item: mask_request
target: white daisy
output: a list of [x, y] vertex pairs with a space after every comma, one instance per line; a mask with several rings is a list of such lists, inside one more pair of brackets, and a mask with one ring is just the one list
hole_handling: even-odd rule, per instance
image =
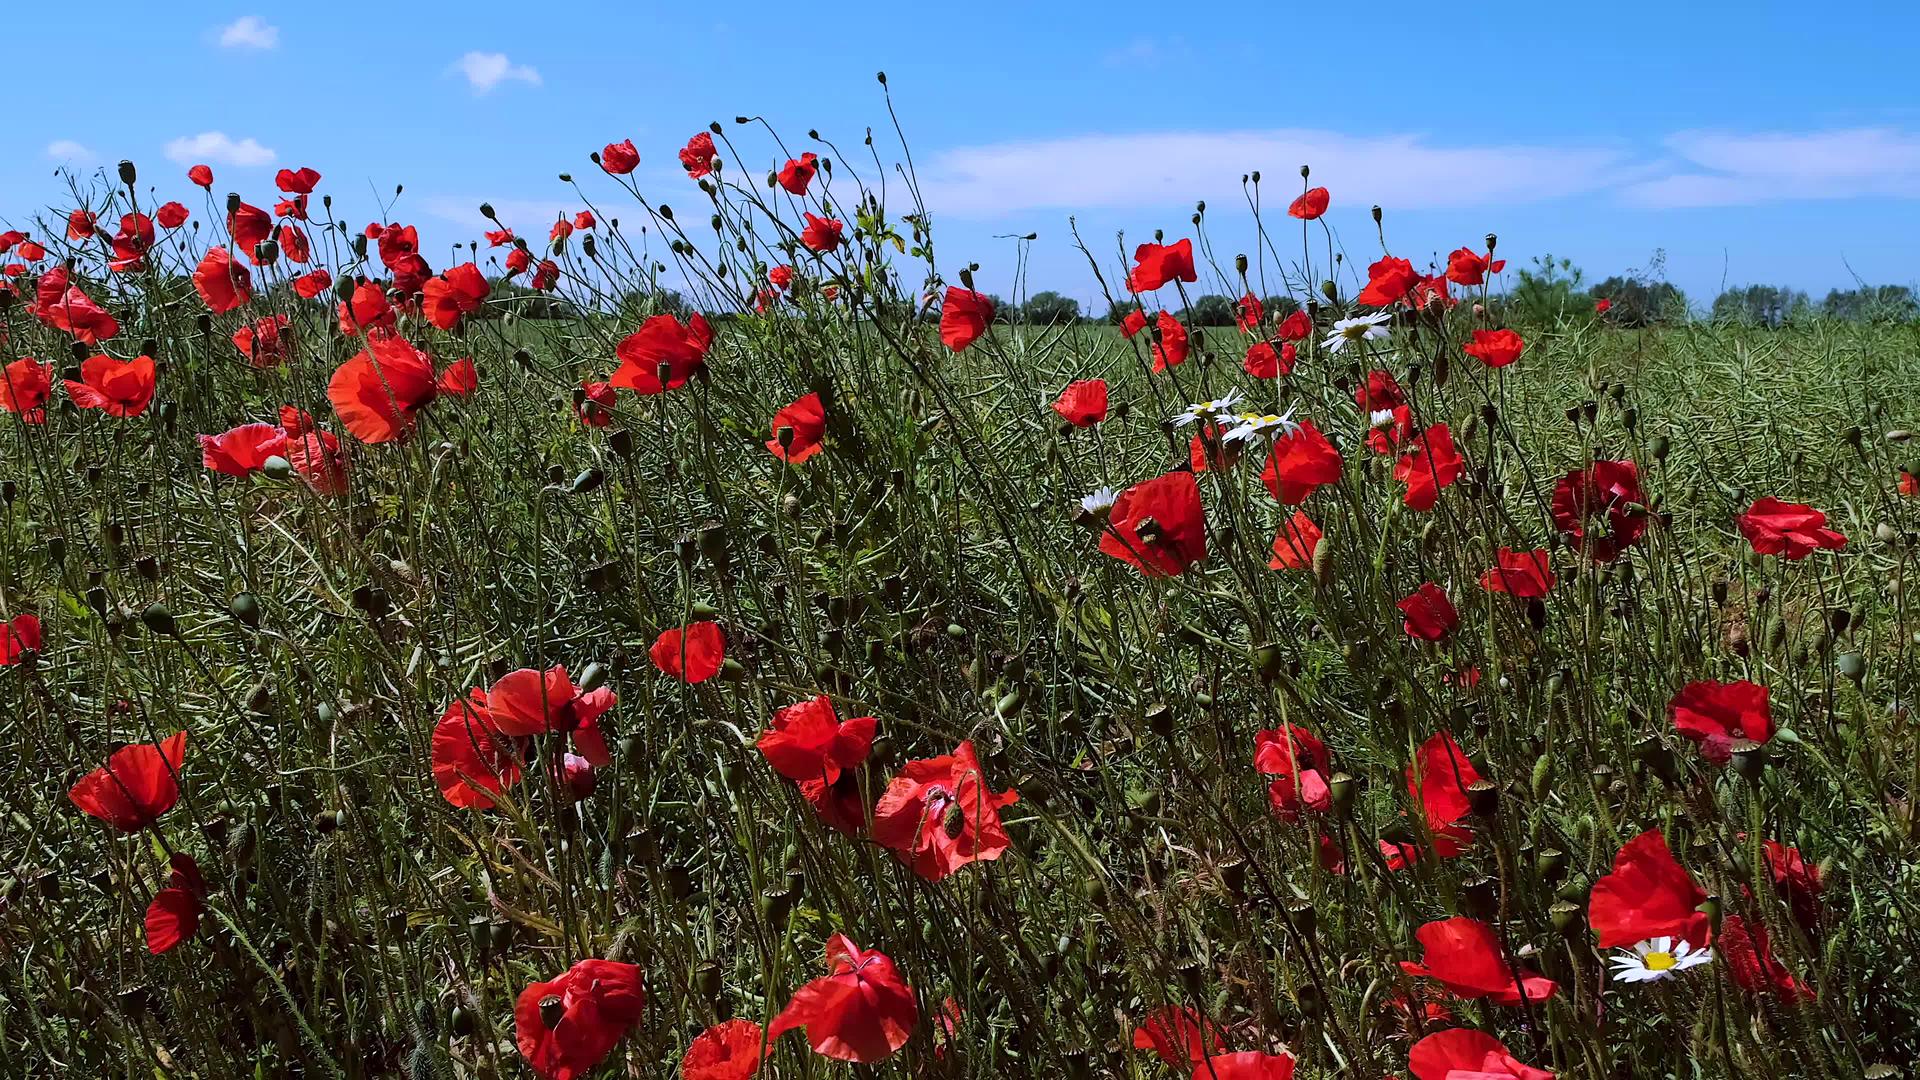
[[1112, 487], [1103, 486], [1083, 497], [1079, 502], [1080, 512], [1084, 515], [1106, 517], [1117, 500], [1117, 494]]
[[1371, 411], [1369, 421], [1370, 428], [1378, 429], [1391, 426], [1395, 420], [1395, 412], [1391, 409], [1377, 409]]
[[1323, 342], [1323, 346], [1334, 352], [1340, 352], [1348, 342], [1364, 340], [1380, 340], [1389, 337], [1388, 329], [1383, 324], [1391, 319], [1391, 313], [1382, 311], [1369, 315], [1335, 321], [1329, 337]]
[[1711, 952], [1706, 949], [1696, 949], [1686, 942], [1663, 936], [1635, 944], [1631, 949], [1620, 950], [1608, 961], [1615, 969], [1613, 978], [1619, 982], [1642, 983], [1671, 979], [1679, 972], [1711, 962]]
[[1183, 426], [1202, 420], [1214, 421], [1233, 414], [1235, 406], [1240, 402], [1240, 393], [1236, 390], [1219, 399], [1206, 402], [1191, 404], [1174, 417], [1174, 423]]
[[1223, 442], [1250, 441], [1257, 437], [1276, 437], [1280, 435], [1292, 435], [1300, 429], [1300, 425], [1292, 419], [1293, 410], [1289, 409], [1285, 414], [1243, 414], [1238, 424], [1223, 436]]

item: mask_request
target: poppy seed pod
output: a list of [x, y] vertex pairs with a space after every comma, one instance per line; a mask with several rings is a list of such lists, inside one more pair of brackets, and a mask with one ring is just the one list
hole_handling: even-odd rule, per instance
[[1346, 815], [1352, 810], [1357, 788], [1355, 778], [1343, 772], [1336, 772], [1328, 782], [1330, 805], [1334, 812], [1342, 817]]
[[1569, 937], [1578, 935], [1584, 928], [1584, 921], [1581, 907], [1574, 903], [1562, 900], [1552, 905], [1549, 911], [1551, 921], [1555, 930]]
[[173, 616], [169, 609], [156, 601], [143, 610], [140, 617], [142, 622], [151, 633], [164, 636], [174, 636], [178, 630]]
[[1466, 793], [1471, 811], [1476, 815], [1483, 818], [1492, 818], [1498, 813], [1500, 791], [1497, 785], [1484, 779], [1474, 781], [1466, 786]]

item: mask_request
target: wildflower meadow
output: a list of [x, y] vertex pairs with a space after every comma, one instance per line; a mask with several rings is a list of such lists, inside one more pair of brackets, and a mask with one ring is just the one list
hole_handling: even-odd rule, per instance
[[[1206, 208], [1120, 236], [1072, 235], [1110, 320], [1053, 317], [975, 286], [1028, 240], [970, 252], [944, 248], [882, 75], [874, 133], [785, 132], [740, 116], [668, 146], [610, 137], [556, 167], [568, 209], [541, 235], [497, 227], [431, 251], [398, 201], [330, 186], [326, 161], [233, 183], [212, 167], [136, 161], [63, 171], [43, 210], [1, 233], [0, 806], [0, 1073], [20, 1076], [796, 1079], [842, 1077], [1496, 1080], [1902, 1076], [1920, 1051], [1920, 730], [1912, 713], [1919, 632], [1903, 584], [1920, 548], [1919, 321], [1806, 310], [1777, 321], [1650, 317], [1644, 296], [1572, 287], [1489, 232], [1435, 254], [1396, 246], [1394, 208], [1345, 205], [1311, 170], [1241, 177], [1251, 231], [1216, 231]], [[663, 190], [637, 182], [641, 158], [678, 164]]]

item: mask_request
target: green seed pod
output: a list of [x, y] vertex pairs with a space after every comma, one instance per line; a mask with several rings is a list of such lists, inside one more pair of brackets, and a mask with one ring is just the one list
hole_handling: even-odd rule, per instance
[[173, 615], [167, 607], [157, 602], [150, 605], [142, 612], [140, 617], [142, 622], [151, 633], [164, 636], [172, 636], [176, 634], [177, 628]]
[[262, 465], [262, 471], [268, 477], [275, 480], [284, 481], [291, 478], [295, 472], [289, 460], [279, 455], [271, 455], [265, 459]]
[[257, 598], [249, 592], [242, 592], [235, 595], [230, 601], [230, 612], [234, 619], [249, 627], [258, 626], [260, 611]]

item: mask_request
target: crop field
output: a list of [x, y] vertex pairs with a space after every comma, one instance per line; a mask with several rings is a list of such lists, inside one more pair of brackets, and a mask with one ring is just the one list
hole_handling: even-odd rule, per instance
[[[687, 141], [672, 190], [642, 190], [627, 141], [574, 163], [571, 208], [545, 237], [496, 228], [446, 253], [303, 168], [234, 195], [212, 174], [134, 162], [66, 175], [41, 218], [0, 236], [0, 522], [0, 1073], [25, 1077], [1092, 1078], [1239, 1080], [1905, 1076], [1920, 1049], [1920, 732], [1912, 714], [1920, 624], [1903, 588], [1920, 546], [1920, 323], [1812, 316], [1769, 328], [1701, 318], [1646, 325], [1586, 292], [1544, 313], [1509, 301], [1497, 238], [1465, 237], [1446, 255], [1394, 250], [1392, 224], [1330, 263], [1326, 189], [1270, 176], [1256, 233], [1219, 236], [1202, 211], [1186, 231], [1091, 245], [1086, 274], [1126, 325], [1023, 320], [972, 287], [974, 253], [934, 249], [939, 207], [921, 206], [912, 168], [721, 123]], [[1235, 300], [1217, 326], [1186, 317], [1203, 293]]]

